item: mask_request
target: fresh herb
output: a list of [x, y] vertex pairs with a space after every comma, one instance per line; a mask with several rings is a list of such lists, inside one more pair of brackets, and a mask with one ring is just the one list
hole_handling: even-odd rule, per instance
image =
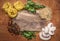
[[27, 4], [25, 7], [25, 8], [27, 11], [30, 7], [31, 6]]
[[43, 5], [35, 5], [34, 7], [37, 9], [41, 8], [45, 8], [45, 6]]
[[35, 33], [31, 31], [24, 31], [20, 34], [23, 36], [27, 38], [27, 39], [31, 39], [35, 37], [34, 33], [35, 35]]
[[27, 1], [27, 4], [31, 6], [34, 6], [36, 4], [34, 2], [30, 0], [31, 1]]
[[44, 5], [36, 5], [32, 0], [28, 0], [26, 5], [25, 8], [27, 10], [33, 13], [37, 12], [36, 11], [36, 9], [42, 8], [46, 8], [45, 7]]
[[33, 13], [37, 12], [36, 11], [35, 8], [32, 7], [27, 10]]
[[33, 13], [37, 12], [36, 11], [34, 7], [35, 3], [30, 0], [28, 0], [26, 5], [25, 8], [27, 10]]

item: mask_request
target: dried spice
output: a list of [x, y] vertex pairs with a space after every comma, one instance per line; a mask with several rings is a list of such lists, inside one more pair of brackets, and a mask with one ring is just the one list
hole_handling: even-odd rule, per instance
[[19, 35], [20, 33], [20, 28], [16, 25], [18, 24], [11, 22], [13, 21], [9, 21], [8, 26], [9, 26], [8, 29], [9, 32], [15, 34], [15, 35]]

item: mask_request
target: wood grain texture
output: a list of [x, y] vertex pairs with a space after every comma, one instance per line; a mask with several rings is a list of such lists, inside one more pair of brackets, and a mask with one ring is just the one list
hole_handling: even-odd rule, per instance
[[[12, 4], [16, 1], [18, 0], [0, 0], [0, 41], [44, 41], [40, 39], [38, 35], [38, 31], [36, 34], [36, 38], [31, 40], [28, 40], [20, 35], [18, 36], [19, 35], [15, 36], [13, 34], [13, 36], [9, 33], [7, 29], [8, 25], [9, 18], [6, 13], [2, 10], [2, 6], [6, 1], [7, 3], [7, 1], [12, 3]], [[57, 28], [55, 32], [55, 34], [56, 35], [52, 36], [51, 40], [48, 41], [60, 41], [60, 0], [33, 0], [34, 2], [38, 2], [47, 6], [51, 8], [53, 13], [52, 16], [53, 16], [51, 22], [55, 23], [54, 24]], [[24, 3], [26, 3], [26, 0], [19, 0], [22, 1]]]

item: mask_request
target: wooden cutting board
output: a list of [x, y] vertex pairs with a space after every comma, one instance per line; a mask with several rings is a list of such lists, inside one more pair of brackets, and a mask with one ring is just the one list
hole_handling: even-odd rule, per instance
[[21, 10], [23, 11], [19, 11], [17, 17], [13, 19], [13, 22], [17, 24], [19, 27], [21, 32], [22, 31], [41, 31], [42, 28], [45, 27], [48, 22], [47, 20], [43, 19], [38, 15], [40, 14], [35, 13], [34, 15], [33, 13], [26, 11], [28, 10]]
[[[38, 31], [36, 34], [36, 38], [31, 40], [28, 40], [20, 35], [18, 36], [19, 35], [15, 36], [13, 35], [12, 37], [11, 33], [9, 33], [7, 29], [8, 25], [9, 18], [6, 13], [2, 10], [2, 5], [6, 2], [8, 1], [9, 2], [13, 3], [17, 1], [18, 0], [0, 0], [0, 41], [44, 41], [40, 39], [38, 35]], [[51, 40], [48, 41], [60, 41], [59, 37], [60, 39], [60, 17], [59, 19], [60, 15], [60, 0], [33, 0], [34, 2], [38, 2], [47, 6], [51, 8], [53, 12], [52, 17], [53, 15], [51, 22], [55, 23], [54, 24], [57, 28], [57, 29], [54, 36], [52, 36]], [[24, 3], [26, 3], [26, 0], [19, 0], [22, 1]]]

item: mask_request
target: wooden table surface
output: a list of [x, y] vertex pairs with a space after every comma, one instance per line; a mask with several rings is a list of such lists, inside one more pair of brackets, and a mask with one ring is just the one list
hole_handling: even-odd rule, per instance
[[[8, 26], [9, 17], [7, 15], [2, 9], [2, 4], [3, 6], [4, 2], [8, 2], [6, 1], [13, 3], [18, 0], [0, 0], [0, 41], [44, 41], [40, 39], [38, 35], [38, 33], [36, 33], [36, 38], [31, 40], [28, 40], [20, 35], [18, 36], [14, 36], [13, 34], [13, 36], [9, 33], [7, 28]], [[53, 35], [52, 38], [48, 41], [60, 41], [60, 0], [34, 0], [34, 2], [38, 2], [47, 6], [51, 8], [53, 13], [52, 14], [52, 18], [51, 22], [53, 22], [57, 29], [56, 29], [54, 37]], [[19, 0], [22, 1], [24, 3], [26, 3], [26, 0]]]

